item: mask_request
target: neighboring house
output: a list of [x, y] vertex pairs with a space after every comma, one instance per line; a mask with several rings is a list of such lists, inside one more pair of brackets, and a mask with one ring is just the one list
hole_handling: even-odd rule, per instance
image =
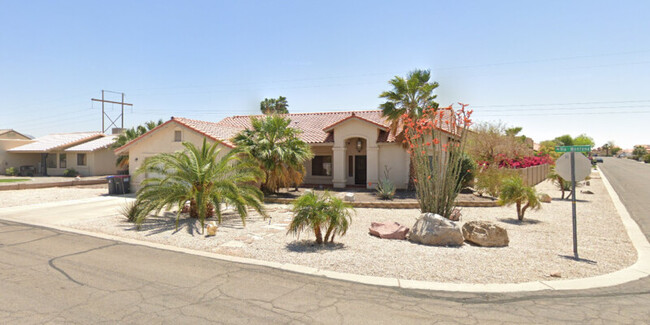
[[[115, 140], [115, 136], [108, 136], [98, 132], [80, 132], [76, 133], [66, 133], [52, 134], [31, 140], [27, 143], [6, 150], [7, 154], [15, 158], [32, 163], [23, 165], [32, 165], [38, 174], [45, 176], [49, 175], [56, 176], [62, 175], [66, 169], [74, 169], [84, 176], [116, 174], [116, 156], [109, 147]], [[17, 164], [11, 167], [20, 167], [24, 164]]]
[[[389, 129], [389, 122], [384, 119], [378, 109], [370, 111], [356, 111], [283, 114], [291, 120], [290, 126], [302, 131], [300, 137], [311, 146], [314, 158], [305, 164], [306, 172], [303, 182], [307, 185], [322, 185], [326, 187], [342, 188], [350, 186], [374, 188], [379, 180], [384, 177], [384, 170], [388, 167], [390, 180], [399, 188], [406, 188], [408, 183], [409, 165], [409, 156], [402, 144], [395, 141], [395, 135]], [[258, 116], [232, 116], [215, 123], [175, 117], [138, 138], [115, 150], [118, 155], [129, 155], [129, 169], [131, 176], [139, 168], [144, 160], [159, 153], [170, 153], [183, 150], [181, 142], [191, 142], [199, 146], [205, 137], [210, 143], [221, 141], [222, 155], [235, 147], [230, 140], [239, 132], [251, 126], [251, 117], [264, 117]], [[138, 175], [132, 178], [132, 189], [137, 190], [146, 175]], [[440, 140], [445, 144], [452, 136], [450, 132], [448, 137]]]
[[7, 150], [34, 142], [31, 138], [16, 131], [11, 129], [0, 129], [0, 174], [5, 174], [6, 168], [14, 167], [17, 169], [21, 166], [32, 166], [37, 165], [40, 160], [40, 157], [34, 156], [26, 156], [11, 154]]

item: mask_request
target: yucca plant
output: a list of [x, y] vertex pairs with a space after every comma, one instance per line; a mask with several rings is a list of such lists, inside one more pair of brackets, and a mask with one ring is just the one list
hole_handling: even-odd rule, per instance
[[539, 200], [538, 195], [534, 187], [525, 186], [521, 177], [517, 176], [504, 179], [502, 184], [501, 191], [498, 203], [501, 205], [509, 206], [515, 203], [517, 212], [518, 220], [522, 221], [524, 219], [524, 215], [527, 209], [531, 209], [536, 210], [541, 208], [541, 204]]
[[[262, 178], [263, 174], [256, 163], [251, 159], [243, 154], [232, 151], [220, 158], [219, 141], [209, 146], [204, 138], [203, 145], [199, 149], [191, 143], [184, 142], [185, 151], [176, 153], [163, 153], [146, 160], [144, 164], [138, 169], [137, 174], [150, 173], [159, 176], [147, 178], [142, 182], [143, 186], [137, 193], [137, 200], [145, 216], [154, 211], [158, 214], [162, 209], [178, 208], [176, 224], [177, 228], [181, 212], [187, 201], [194, 202], [201, 225], [204, 229], [204, 222], [209, 213], [213, 208], [220, 224], [222, 220], [222, 203], [226, 203], [237, 211], [245, 226], [245, 219], [248, 214], [247, 208], [251, 207], [265, 216], [262, 203], [264, 194], [254, 185]], [[138, 219], [141, 223], [144, 218]]]
[[310, 228], [314, 233], [317, 244], [332, 243], [336, 234], [343, 236], [347, 231], [351, 221], [351, 206], [340, 199], [332, 196], [328, 192], [321, 196], [309, 191], [296, 199], [292, 205], [292, 211], [294, 216], [290, 224], [287, 234], [291, 233], [299, 237], [300, 233]]
[[378, 197], [383, 200], [393, 200], [396, 190], [395, 186], [389, 178], [389, 173], [390, 169], [386, 166], [384, 172], [384, 177], [378, 182], [376, 190]]

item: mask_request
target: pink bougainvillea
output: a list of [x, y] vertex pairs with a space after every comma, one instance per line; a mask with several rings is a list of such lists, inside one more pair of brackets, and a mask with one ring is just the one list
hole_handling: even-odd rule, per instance
[[[529, 156], [525, 157], [513, 158], [497, 157], [497, 164], [499, 168], [508, 168], [515, 169], [524, 168], [546, 164], [554, 164], [553, 159], [547, 155], [542, 156]], [[489, 163], [485, 161], [477, 162], [480, 167], [484, 168], [489, 166]]]

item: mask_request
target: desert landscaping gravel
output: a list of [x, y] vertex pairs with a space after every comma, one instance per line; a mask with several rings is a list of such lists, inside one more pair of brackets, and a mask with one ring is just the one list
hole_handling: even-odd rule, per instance
[[[148, 220], [139, 232], [120, 215], [105, 216], [92, 220], [66, 224], [69, 227], [200, 250], [277, 262], [304, 265], [327, 270], [367, 275], [407, 279], [464, 283], [512, 283], [547, 280], [588, 277], [613, 272], [636, 262], [636, 252], [627, 235], [616, 210], [598, 174], [594, 172], [590, 185], [578, 189], [578, 230], [580, 261], [573, 260], [571, 214], [571, 202], [559, 200], [560, 193], [552, 184], [545, 182], [537, 186], [538, 191], [550, 194], [553, 198], [552, 203], [544, 203], [541, 210], [527, 212], [525, 222], [517, 222], [514, 207], [481, 208], [462, 208], [462, 221], [479, 220], [491, 221], [507, 229], [510, 240], [509, 246], [502, 248], [484, 248], [465, 244], [457, 248], [424, 246], [401, 240], [380, 239], [367, 234], [371, 221], [393, 221], [411, 227], [420, 214], [418, 210], [357, 209], [347, 236], [337, 237], [335, 245], [320, 247], [313, 244], [313, 234], [303, 233], [299, 239], [287, 234], [286, 227], [292, 217], [288, 205], [268, 204], [267, 209], [271, 218], [264, 219], [258, 215], [249, 216], [245, 228], [236, 214], [227, 214], [215, 237], [206, 237], [198, 233], [198, 221], [182, 218], [179, 231], [175, 230], [172, 214]], [[580, 193], [587, 190], [595, 194]]]
[[107, 195], [108, 190], [106, 185], [84, 185], [86, 186], [62, 187], [57, 187], [37, 189], [11, 190], [0, 191], [0, 208], [43, 203], [81, 199], [84, 198], [98, 197], [103, 195]]

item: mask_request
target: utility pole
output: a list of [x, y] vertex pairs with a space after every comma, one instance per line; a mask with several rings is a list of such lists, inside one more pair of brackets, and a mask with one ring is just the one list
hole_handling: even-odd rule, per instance
[[[117, 127], [116, 123], [119, 117], [121, 120], [121, 124], [120, 128], [123, 129], [124, 127], [124, 105], [133, 107], [133, 104], [127, 103], [124, 102], [125, 98], [125, 94], [124, 93], [102, 90], [102, 95], [100, 99], [91, 98], [91, 101], [101, 102], [102, 108], [102, 126], [101, 130], [103, 134], [112, 126]], [[121, 105], [121, 114], [113, 120], [105, 111], [105, 103], [117, 104]], [[116, 94], [121, 94], [121, 101], [119, 102], [108, 100], [105, 99], [105, 92], [108, 92]], [[105, 128], [105, 117], [111, 122], [109, 126]]]

